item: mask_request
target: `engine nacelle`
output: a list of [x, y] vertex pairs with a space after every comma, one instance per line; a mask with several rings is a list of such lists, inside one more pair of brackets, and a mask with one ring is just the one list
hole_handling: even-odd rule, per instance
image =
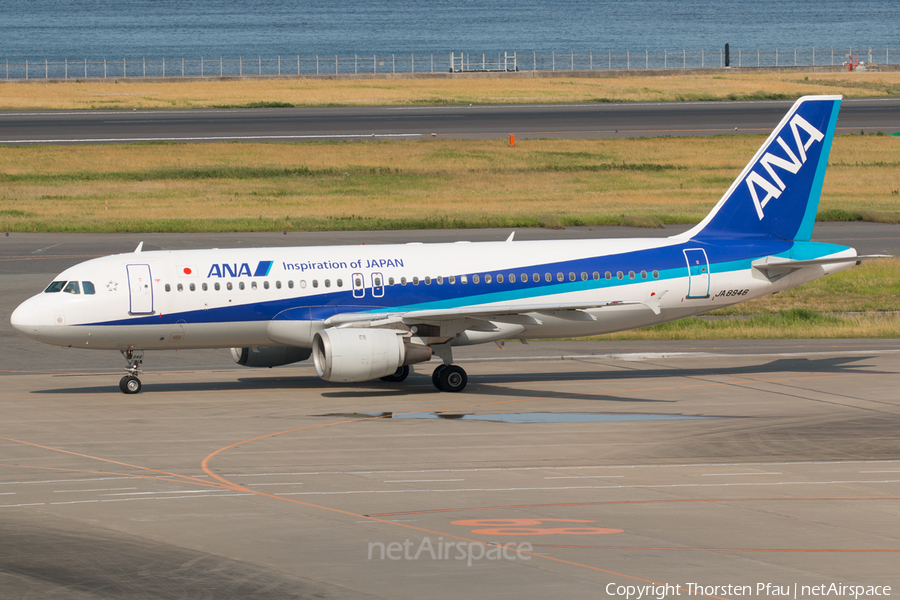
[[431, 360], [431, 347], [408, 344], [398, 331], [387, 329], [339, 328], [329, 328], [315, 334], [312, 352], [317, 374], [326, 381], [341, 382], [357, 382], [380, 378], [392, 374], [401, 366]]
[[263, 347], [241, 348], [231, 348], [232, 357], [237, 364], [248, 367], [268, 368], [295, 363], [308, 359], [313, 351], [309, 348], [285, 346], [281, 347]]

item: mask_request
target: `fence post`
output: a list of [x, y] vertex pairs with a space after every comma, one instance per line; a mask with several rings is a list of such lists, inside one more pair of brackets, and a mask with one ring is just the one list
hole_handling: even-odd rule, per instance
[[298, 53], [297, 58], [297, 71], [298, 77], [300, 74], [300, 56]]
[[395, 72], [395, 56], [396, 55], [392, 54], [392, 74], [396, 73]]
[[239, 55], [239, 75], [242, 76], [242, 56]]
[[432, 52], [431, 57], [431, 71], [433, 74], [434, 70], [434, 57]]
[[533, 72], [536, 72], [536, 51], [533, 51]]
[[572, 51], [571, 56], [571, 68], [570, 70], [574, 71], [574, 51]]
[[686, 49], [683, 48], [683, 69], [687, 68], [686, 67]]
[[358, 73], [358, 55], [355, 54], [354, 61], [354, 73]]
[[649, 69], [649, 52], [646, 48], [645, 51], [645, 69]]
[[142, 77], [146, 78], [146, 62], [145, 57], [142, 57]]
[[775, 49], [775, 66], [778, 67], [778, 50], [776, 46]]
[[69, 78], [68, 77], [68, 68], [67, 57], [65, 60], [65, 79]]
[[127, 68], [127, 64], [126, 59], [123, 58], [123, 79], [127, 77], [127, 72], [126, 74]]
[[611, 70], [611, 51], [608, 51], [608, 70]]
[[627, 49], [626, 51], [626, 69], [629, 70], [630, 70], [630, 53]]
[[664, 69], [667, 69], [667, 50], [664, 50]]
[[339, 56], [335, 55], [335, 74], [338, 74], [338, 57]]
[[556, 50], [552, 51], [552, 70], [555, 71], [555, 51]]
[[166, 75], [166, 68], [165, 57], [163, 57], [162, 60], [162, 66], [163, 70], [162, 74], [164, 78]]
[[105, 58], [104, 59], [104, 79], [108, 78], [107, 77], [107, 62]]
[[797, 51], [795, 46], [794, 51], [794, 66], [797, 66]]
[[373, 54], [373, 73], [374, 75], [377, 71], [377, 58], [375, 54]]
[[[278, 55], [277, 60], [277, 73], [280, 77], [281, 73], [281, 69], [280, 65], [281, 63], [280, 59], [280, 55]], [[202, 56], [201, 58], [201, 66], [202, 64]]]
[[831, 66], [834, 66], [834, 49], [832, 45], [831, 50]]
[[757, 53], [758, 57], [757, 66], [760, 67], [760, 52], [759, 47]]
[[26, 81], [29, 77], [28, 68], [28, 60], [26, 57], [25, 64], [26, 69], [25, 67]]
[[705, 66], [705, 62], [704, 51], [705, 50], [701, 49], [701, 68], [704, 68]]
[[318, 76], [319, 72], [319, 58], [317, 54], [316, 56], [316, 73]]
[[592, 51], [590, 51], [590, 69], [592, 72], [593, 68]]
[[813, 47], [812, 51], [813, 65], [815, 68], [815, 47]]
[[223, 75], [223, 60], [221, 56], [220, 57], [220, 77], [224, 76]]
[[411, 73], [414, 73], [414, 54], [411, 53]]
[[49, 74], [48, 63], [48, 59], [45, 58], [45, 79], [48, 79]]
[[87, 62], [85, 57], [84, 62], [84, 74], [85, 80], [87, 77]]

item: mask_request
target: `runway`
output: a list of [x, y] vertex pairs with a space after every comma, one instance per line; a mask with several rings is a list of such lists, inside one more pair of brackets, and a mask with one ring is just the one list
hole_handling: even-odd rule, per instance
[[[731, 102], [613, 103], [525, 105], [507, 105], [258, 109], [100, 111], [41, 111], [0, 113], [0, 144], [89, 144], [164, 141], [195, 142], [248, 141], [292, 142], [313, 140], [418, 139], [425, 137], [474, 138], [504, 138], [511, 134], [521, 138], [602, 138], [619, 137], [754, 134], [769, 133], [779, 122], [794, 101], [735, 101]], [[836, 133], [881, 132], [888, 134], [900, 132], [900, 101], [895, 98], [879, 99], [844, 99]]]
[[[416, 365], [407, 383], [328, 384], [316, 378], [310, 365], [258, 371], [237, 367], [225, 351], [148, 354], [142, 394], [128, 398], [117, 391], [121, 357], [40, 346], [11, 334], [9, 311], [67, 266], [97, 254], [132, 250], [138, 240], [153, 248], [334, 243], [458, 239], [504, 239], [508, 231], [484, 231], [297, 234], [221, 234], [217, 236], [12, 234], [0, 242], [0, 346], [3, 358], [0, 404], [0, 598], [59, 598], [623, 598], [631, 586], [671, 584], [664, 597], [702, 595], [720, 598], [789, 596], [816, 597], [802, 586], [859, 585], [896, 593], [898, 582], [900, 474], [900, 340], [798, 340], [706, 342], [550, 342], [467, 347], [457, 355], [471, 377], [464, 394], [437, 393], [430, 381], [431, 364]], [[864, 252], [896, 253], [900, 238], [892, 225], [817, 224], [814, 239], [852, 244]], [[518, 232], [524, 237], [671, 235], [676, 230], [582, 229]]]

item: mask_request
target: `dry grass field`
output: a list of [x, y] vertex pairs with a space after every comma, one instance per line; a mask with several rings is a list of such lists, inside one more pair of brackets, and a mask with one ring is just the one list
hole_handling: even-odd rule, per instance
[[841, 72], [817, 73], [769, 70], [762, 72], [738, 71], [714, 74], [680, 73], [646, 76], [637, 71], [609, 76], [600, 72], [598, 77], [532, 77], [501, 76], [478, 78], [461, 77], [316, 79], [312, 78], [258, 79], [252, 80], [148, 81], [136, 79], [43, 82], [39, 80], [21, 83], [0, 82], [0, 110], [87, 109], [176, 109], [222, 107], [372, 105], [598, 102], [763, 99], [786, 99], [808, 94], [842, 94], [846, 97], [873, 97], [900, 94], [900, 72]]
[[[273, 143], [178, 144], [0, 147], [0, 228], [7, 231], [103, 231], [333, 230], [504, 226], [509, 227], [620, 224], [649, 226], [698, 222], [712, 207], [762, 141], [762, 135], [694, 138], [655, 138], [608, 140], [520, 140], [513, 149], [501, 140], [451, 140]], [[820, 218], [900, 222], [900, 137], [874, 135], [840, 135], [835, 138], [820, 207]]]

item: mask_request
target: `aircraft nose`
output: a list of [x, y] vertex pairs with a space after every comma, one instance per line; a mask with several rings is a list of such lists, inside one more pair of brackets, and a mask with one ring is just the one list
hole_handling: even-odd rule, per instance
[[10, 320], [12, 327], [22, 335], [33, 340], [38, 340], [40, 319], [40, 310], [33, 298], [24, 302], [15, 309], [11, 315]]

